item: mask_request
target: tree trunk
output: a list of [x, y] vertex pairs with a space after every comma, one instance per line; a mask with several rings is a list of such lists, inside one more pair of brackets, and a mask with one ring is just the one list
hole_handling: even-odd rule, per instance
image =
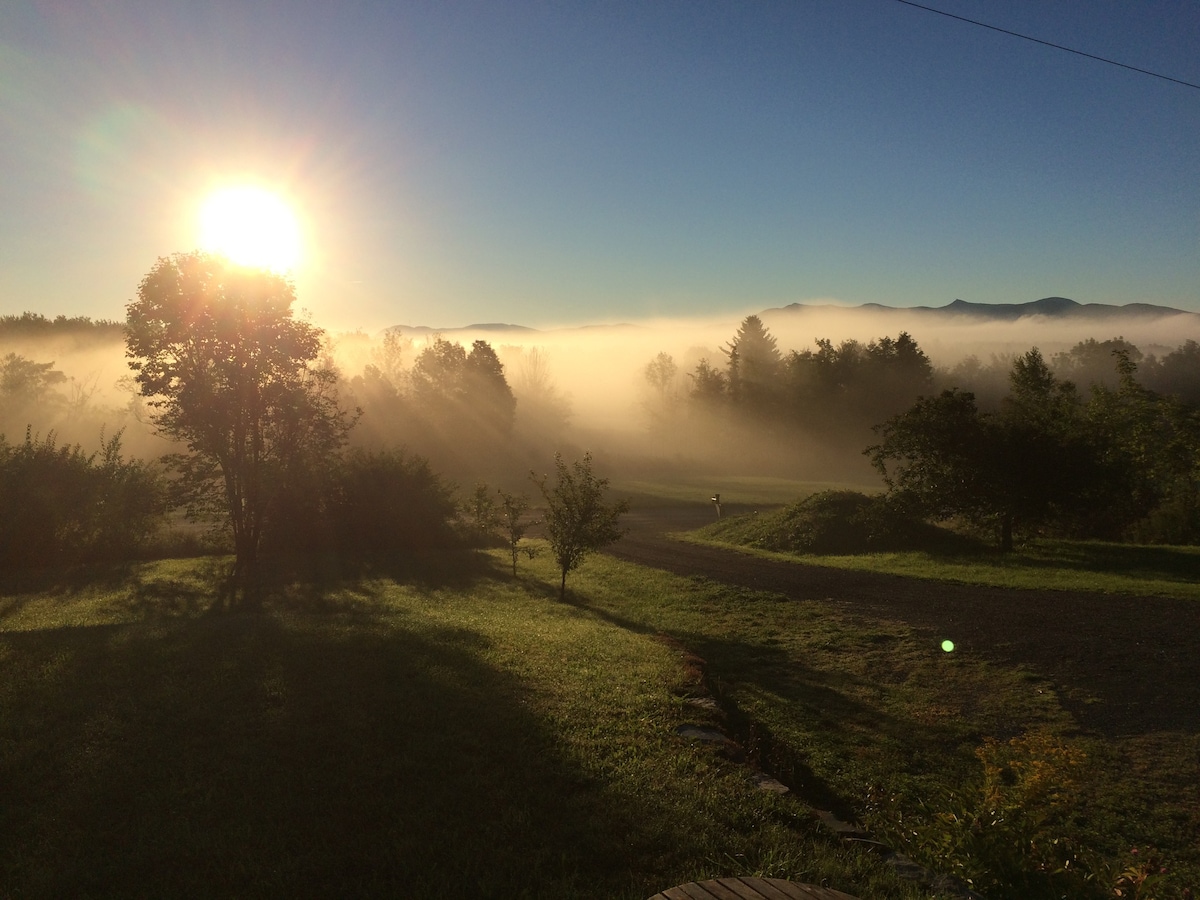
[[562, 571], [560, 587], [560, 601], [565, 601], [565, 586], [567, 574], [567, 568], [563, 566]]

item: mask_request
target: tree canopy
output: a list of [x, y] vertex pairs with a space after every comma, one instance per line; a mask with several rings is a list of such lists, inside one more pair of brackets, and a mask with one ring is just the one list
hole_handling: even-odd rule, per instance
[[1193, 540], [1200, 531], [1200, 469], [1195, 462], [1200, 440], [1200, 416], [1178, 401], [1160, 397], [1135, 381], [1136, 364], [1119, 347], [1115, 350], [1119, 387], [1094, 386], [1091, 399], [1085, 404], [1071, 382], [1057, 378], [1036, 348], [1013, 360], [1008, 391], [996, 412], [981, 412], [972, 393], [954, 389], [924, 398], [876, 428], [881, 441], [865, 450], [895, 499], [933, 518], [960, 517], [997, 528], [1002, 549], [1012, 549], [1014, 529], [1050, 526], [1059, 532], [1091, 537], [1119, 538], [1132, 534], [1151, 539]]
[[236, 266], [220, 256], [196, 251], [159, 259], [139, 285], [137, 299], [127, 305], [126, 355], [160, 432], [187, 445], [192, 458], [180, 469], [195, 491], [219, 490], [233, 535], [236, 555], [235, 574], [242, 574], [256, 563], [264, 528], [274, 501], [314, 459], [331, 455], [341, 445], [350, 424], [333, 397], [334, 373], [317, 365], [323, 334], [321, 329], [293, 317], [294, 287], [286, 278], [267, 271]]

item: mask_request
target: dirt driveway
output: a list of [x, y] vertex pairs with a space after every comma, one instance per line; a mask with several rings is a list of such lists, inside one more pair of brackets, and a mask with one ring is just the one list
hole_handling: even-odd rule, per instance
[[939, 640], [951, 638], [959, 649], [1010, 664], [1021, 664], [1052, 681], [1081, 728], [1112, 736], [1162, 731], [1200, 732], [1200, 601], [1060, 591], [1018, 590], [967, 586], [766, 560], [735, 551], [704, 547], [668, 539], [666, 532], [689, 530], [711, 521], [715, 511], [706, 504], [636, 507], [623, 521], [630, 533], [607, 551], [614, 557], [676, 573], [782, 594], [791, 598], [827, 602], [862, 614], [903, 621]]

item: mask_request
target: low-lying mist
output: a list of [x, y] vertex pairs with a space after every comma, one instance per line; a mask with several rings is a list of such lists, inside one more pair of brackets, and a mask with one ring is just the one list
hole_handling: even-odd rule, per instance
[[[569, 455], [591, 450], [608, 473], [642, 471], [777, 475], [807, 480], [876, 482], [861, 450], [873, 439], [869, 424], [830, 414], [785, 422], [766, 416], [731, 415], [696, 400], [698, 366], [718, 375], [729, 372], [729, 350], [743, 318], [659, 320], [540, 331], [512, 326], [483, 326], [437, 331], [400, 326], [390, 334], [330, 333], [327, 360], [340, 370], [343, 401], [363, 410], [351, 442], [407, 447], [430, 458], [432, 465], [463, 485], [481, 479], [510, 484], [522, 482], [531, 467], [544, 471], [556, 449]], [[782, 354], [811, 351], [825, 338], [836, 348], [849, 340], [865, 345], [908, 332], [936, 372], [930, 390], [953, 386], [957, 376], [989, 369], [998, 385], [1012, 357], [1037, 346], [1048, 361], [1085, 341], [1122, 338], [1147, 356], [1162, 358], [1190, 340], [1200, 340], [1199, 315], [1082, 317], [1033, 316], [1010, 321], [930, 315], [929, 311], [808, 306], [757, 313]], [[0, 360], [8, 364], [0, 391], [0, 430], [10, 442], [22, 440], [27, 429], [93, 450], [102, 438], [122, 428], [126, 455], [151, 458], [174, 449], [155, 432], [132, 384], [120, 328], [108, 327], [33, 335], [0, 331]], [[475, 341], [485, 341], [494, 351], [517, 406], [510, 427], [484, 427], [432, 408], [439, 402], [409, 392], [413, 365], [439, 339], [470, 349]], [[41, 384], [23, 382], [14, 360], [45, 366]]]

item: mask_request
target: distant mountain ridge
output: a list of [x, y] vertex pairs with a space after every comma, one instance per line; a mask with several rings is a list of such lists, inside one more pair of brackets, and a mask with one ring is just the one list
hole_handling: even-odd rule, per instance
[[765, 310], [764, 315], [794, 315], [812, 311], [867, 312], [884, 315], [894, 313], [923, 317], [935, 317], [943, 320], [953, 318], [986, 321], [1014, 322], [1026, 318], [1109, 320], [1134, 319], [1141, 321], [1180, 316], [1200, 318], [1200, 314], [1174, 308], [1143, 303], [1119, 305], [1093, 303], [1083, 304], [1064, 297], [1049, 297], [1023, 303], [975, 303], [957, 299], [943, 307], [893, 307], [875, 303], [869, 303], [854, 307], [794, 303], [784, 307]]
[[[941, 307], [895, 307], [877, 303], [868, 303], [850, 307], [825, 304], [792, 303], [786, 306], [766, 309], [758, 314], [770, 324], [798, 320], [807, 315], [869, 316], [886, 319], [892, 318], [948, 324], [957, 323], [1019, 322], [1024, 319], [1052, 320], [1056, 322], [1146, 324], [1174, 317], [1182, 317], [1200, 327], [1200, 314], [1170, 307], [1141, 303], [1119, 305], [1078, 302], [1064, 297], [1048, 297], [1024, 303], [976, 303], [958, 299]], [[637, 330], [647, 326], [628, 323], [571, 326], [543, 329], [506, 323], [482, 323], [464, 326], [442, 327], [396, 325], [386, 329], [413, 337], [479, 335], [491, 335], [494, 339], [510, 333], [515, 338], [537, 334]]]

